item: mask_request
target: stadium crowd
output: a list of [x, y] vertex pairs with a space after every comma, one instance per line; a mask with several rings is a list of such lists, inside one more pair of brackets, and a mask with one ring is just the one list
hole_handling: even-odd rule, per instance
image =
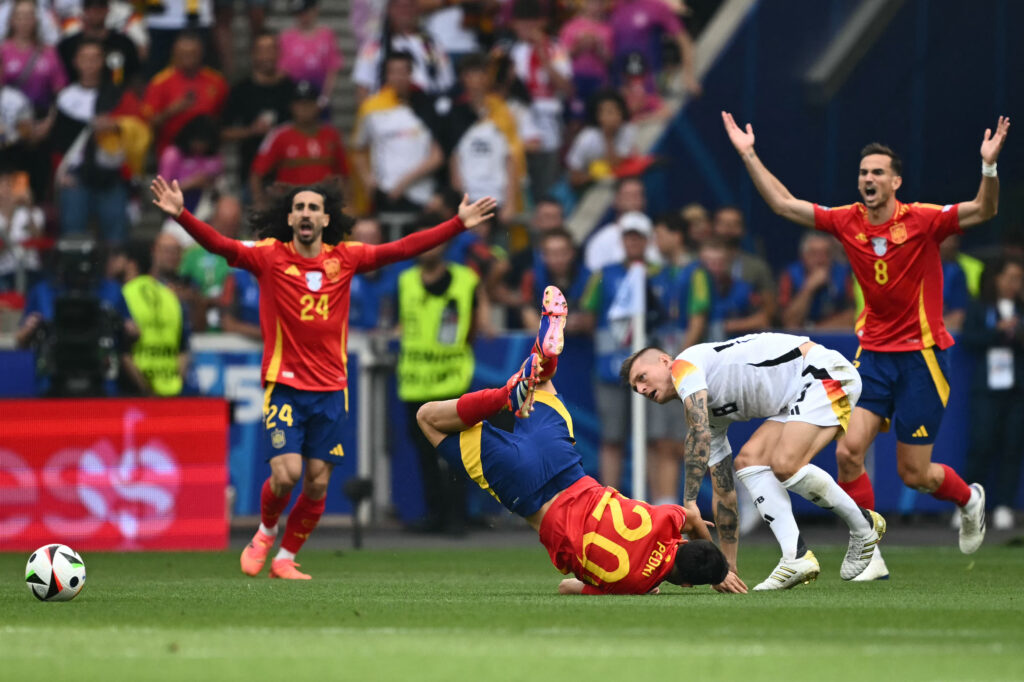
[[[642, 174], [653, 161], [637, 143], [637, 125], [669, 116], [666, 99], [674, 94], [700, 95], [692, 34], [717, 3], [664, 0], [351, 0], [349, 19], [359, 49], [347, 64], [337, 33], [322, 21], [317, 0], [289, 1], [290, 27], [276, 34], [266, 29], [270, 0], [246, 0], [250, 53], [244, 66], [233, 52], [234, 0], [1, 0], [0, 5], [0, 305], [17, 312], [16, 343], [40, 349], [40, 392], [68, 393], [82, 388], [52, 380], [69, 347], [47, 345], [48, 329], [109, 318], [109, 367], [94, 377], [106, 393], [176, 395], [189, 390], [189, 333], [225, 331], [260, 339], [258, 291], [252, 275], [201, 249], [172, 221], [154, 226], [143, 189], [154, 172], [180, 181], [187, 209], [231, 238], [247, 238], [245, 211], [264, 207], [269, 186], [336, 181], [357, 221], [352, 239], [375, 244], [454, 215], [463, 194], [498, 199], [497, 219], [455, 238], [442, 254], [425, 254], [424, 272], [448, 261], [473, 273], [472, 320], [461, 337], [536, 327], [538, 303], [547, 284], [560, 286], [574, 312], [567, 334], [593, 334], [598, 357], [594, 387], [602, 425], [601, 480], [619, 485], [629, 400], [617, 377], [630, 342], [607, 315], [631, 262], [648, 264], [648, 326], [656, 341], [674, 353], [692, 344], [768, 329], [851, 330], [862, 303], [848, 263], [832, 236], [806, 233], [788, 264], [775, 268], [755, 252], [742, 210], [693, 204], [666, 215], [649, 215]], [[965, 342], [981, 359], [993, 345], [1012, 348], [1018, 378], [991, 390], [1024, 391], [1021, 268], [1004, 258], [989, 272], [951, 237], [943, 246], [945, 319], [952, 332], [974, 319]], [[350, 327], [387, 335], [401, 319], [403, 280], [431, 291], [436, 282], [400, 277], [408, 264], [397, 264], [353, 279]], [[682, 434], [671, 433], [677, 420], [655, 406], [650, 420], [653, 502], [675, 497]], [[595, 183], [614, 184], [614, 205], [606, 221], [581, 243], [564, 225], [581, 194]], [[334, 126], [339, 82], [351, 78], [359, 105], [351, 131]], [[90, 292], [104, 310], [71, 314], [57, 303], [65, 294]], [[410, 408], [445, 396], [408, 394]], [[1014, 432], [1018, 462], [1024, 434]]]

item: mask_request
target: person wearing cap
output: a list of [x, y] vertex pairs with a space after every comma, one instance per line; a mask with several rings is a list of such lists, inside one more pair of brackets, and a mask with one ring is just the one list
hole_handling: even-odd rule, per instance
[[335, 129], [321, 120], [318, 102], [321, 92], [311, 81], [302, 81], [296, 84], [291, 105], [292, 121], [274, 128], [265, 138], [251, 167], [250, 186], [254, 202], [258, 206], [264, 203], [266, 185], [278, 182], [296, 185], [311, 185], [332, 177], [344, 190], [344, 179], [348, 174], [348, 164], [342, 138]]
[[582, 298], [583, 310], [594, 315], [595, 331], [594, 335], [596, 366], [594, 381], [594, 395], [601, 428], [601, 444], [599, 454], [599, 479], [606, 485], [616, 488], [620, 486], [625, 443], [628, 434], [630, 409], [628, 393], [622, 391], [619, 382], [619, 368], [631, 352], [631, 341], [628, 326], [610, 319], [613, 305], [622, 288], [628, 285], [627, 275], [632, 265], [636, 263], [646, 264], [647, 275], [644, 284], [646, 293], [649, 328], [657, 321], [658, 309], [650, 278], [658, 273], [659, 267], [647, 260], [645, 254], [652, 240], [653, 228], [651, 220], [640, 211], [629, 211], [620, 216], [616, 223], [624, 255], [619, 262], [608, 264], [594, 271]]
[[[645, 185], [640, 177], [623, 177], [617, 182], [613, 205], [616, 218], [611, 222], [595, 230], [586, 241], [584, 253], [584, 263], [591, 272], [596, 272], [607, 265], [620, 262], [624, 259], [623, 243], [621, 239], [621, 232], [618, 222], [619, 218], [629, 212], [645, 213], [646, 207]], [[653, 241], [647, 247], [646, 259], [653, 263], [661, 263], [661, 257]]]

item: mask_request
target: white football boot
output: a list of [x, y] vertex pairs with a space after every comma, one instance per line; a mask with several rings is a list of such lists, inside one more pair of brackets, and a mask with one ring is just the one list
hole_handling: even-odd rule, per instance
[[970, 485], [972, 493], [968, 503], [961, 508], [961, 525], [959, 533], [959, 548], [965, 554], [970, 554], [976, 551], [982, 544], [986, 530], [985, 505], [985, 492], [982, 486], [976, 482]]
[[799, 584], [807, 584], [816, 579], [820, 573], [820, 565], [813, 552], [807, 551], [802, 557], [790, 560], [782, 558], [774, 570], [764, 581], [753, 588], [754, 591], [782, 590], [789, 589]]
[[881, 515], [872, 510], [862, 510], [872, 527], [868, 535], [860, 536], [851, 533], [847, 552], [841, 567], [840, 575], [843, 580], [851, 580], [864, 572], [868, 567], [876, 550], [878, 543], [884, 535], [886, 530], [886, 521]]
[[889, 580], [889, 572], [885, 562], [881, 554], [880, 548], [876, 546], [872, 555], [870, 562], [867, 567], [862, 573], [851, 579], [852, 582], [883, 580]]

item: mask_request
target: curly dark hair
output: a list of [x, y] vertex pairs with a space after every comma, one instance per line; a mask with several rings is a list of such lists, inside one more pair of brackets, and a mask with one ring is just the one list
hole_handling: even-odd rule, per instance
[[343, 212], [344, 204], [342, 194], [335, 182], [324, 181], [314, 185], [298, 186], [279, 183], [274, 185], [269, 192], [268, 208], [261, 211], [253, 211], [250, 216], [250, 225], [260, 239], [273, 238], [283, 242], [290, 242], [293, 238], [293, 231], [287, 221], [295, 196], [302, 191], [310, 191], [321, 195], [324, 200], [324, 209], [329, 217], [328, 225], [323, 230], [322, 239], [325, 244], [335, 245], [349, 238], [355, 219]]

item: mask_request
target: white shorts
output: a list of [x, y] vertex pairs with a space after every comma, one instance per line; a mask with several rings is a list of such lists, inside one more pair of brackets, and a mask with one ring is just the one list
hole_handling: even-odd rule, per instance
[[795, 395], [785, 411], [768, 419], [783, 423], [791, 421], [802, 422], [824, 427], [839, 426], [841, 430], [837, 437], [845, 434], [853, 408], [860, 396], [862, 388], [860, 375], [850, 362], [838, 352], [816, 344], [804, 357], [804, 369], [795, 388]]

